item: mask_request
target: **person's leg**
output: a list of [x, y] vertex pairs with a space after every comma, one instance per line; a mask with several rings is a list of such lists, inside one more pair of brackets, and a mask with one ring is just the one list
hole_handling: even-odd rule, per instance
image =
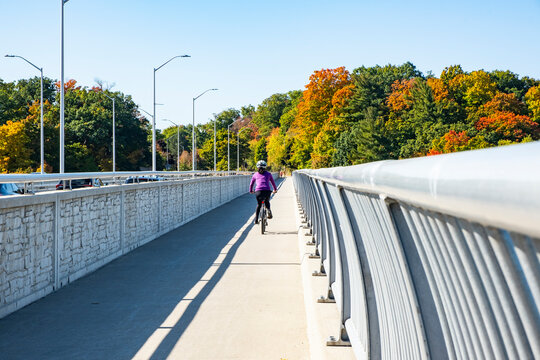
[[259, 213], [262, 203], [263, 200], [265, 199], [263, 194], [261, 194], [261, 191], [256, 191], [255, 194], [257, 202], [257, 206], [255, 214], [255, 224], [258, 224], [258, 219]]
[[268, 218], [270, 219], [273, 217], [270, 206], [270, 199], [272, 192], [268, 190], [266, 190], [264, 196], [265, 194], [265, 205], [268, 211]]

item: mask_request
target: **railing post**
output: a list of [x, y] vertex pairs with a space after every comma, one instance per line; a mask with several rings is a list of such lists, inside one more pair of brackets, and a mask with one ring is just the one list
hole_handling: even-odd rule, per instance
[[161, 220], [162, 214], [161, 192], [162, 187], [161, 182], [157, 182], [158, 198], [157, 204], [158, 208], [158, 233], [160, 233], [162, 228]]
[[125, 218], [126, 220], [125, 211], [125, 191], [123, 187], [122, 187], [120, 191], [120, 220], [119, 218], [120, 224], [120, 235], [119, 233], [120, 239], [120, 254], [124, 254], [125, 252]]
[[54, 226], [55, 226], [54, 233], [53, 257], [54, 265], [53, 270], [54, 268], [54, 290], [58, 290], [60, 287], [60, 279], [59, 274], [60, 268], [59, 264], [60, 258], [60, 232], [61, 234], [60, 225], [60, 205], [59, 194], [56, 194], [55, 199], [55, 214], [54, 219], [55, 217]]

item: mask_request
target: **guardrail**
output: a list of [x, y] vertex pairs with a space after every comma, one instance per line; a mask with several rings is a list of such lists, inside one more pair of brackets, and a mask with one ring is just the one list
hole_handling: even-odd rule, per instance
[[335, 300], [340, 312], [339, 336], [328, 345], [345, 345], [350, 342], [358, 359], [527, 359], [540, 358], [540, 143], [533, 143], [414, 159], [378, 162], [350, 167], [295, 171], [293, 175], [298, 200], [313, 234], [313, 241], [321, 260], [321, 272], [328, 276], [328, 295], [322, 302]]
[[125, 179], [132, 177], [138, 179], [141, 177], [156, 177], [162, 180], [179, 180], [196, 177], [207, 176], [220, 176], [249, 175], [251, 172], [241, 171], [146, 171], [135, 171], [133, 172], [90, 172], [68, 173], [60, 174], [56, 173], [44, 174], [35, 173], [31, 174], [0, 174], [0, 184], [5, 183], [14, 183], [20, 185], [25, 194], [32, 194], [38, 191], [42, 191], [53, 190], [57, 182], [62, 181], [66, 181], [66, 189], [70, 188], [70, 181], [78, 179], [99, 179], [108, 181], [108, 184], [121, 185]]

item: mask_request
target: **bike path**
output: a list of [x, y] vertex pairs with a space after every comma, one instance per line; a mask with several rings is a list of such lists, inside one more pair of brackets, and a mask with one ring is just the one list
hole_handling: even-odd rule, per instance
[[281, 182], [281, 188], [271, 201], [274, 218], [270, 220], [266, 235], [260, 235], [260, 227], [252, 225], [256, 202], [253, 195], [246, 194], [139, 248], [60, 290], [0, 320], [0, 359], [288, 359], [310, 359], [297, 232], [294, 212], [292, 178]]

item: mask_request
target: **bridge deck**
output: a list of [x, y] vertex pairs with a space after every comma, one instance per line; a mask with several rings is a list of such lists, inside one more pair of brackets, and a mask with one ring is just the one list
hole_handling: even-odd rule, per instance
[[203, 359], [309, 359], [305, 309], [293, 202], [292, 180], [286, 180], [272, 202], [275, 218], [270, 222], [268, 234], [262, 236], [258, 227], [253, 227], [254, 198], [245, 195], [201, 217], [122, 257], [91, 274], [1, 320], [0, 325], [0, 352], [5, 359], [92, 358], [99, 359], [162, 358]]
[[337, 309], [334, 304], [316, 304], [315, 299], [326, 291], [326, 278], [313, 278], [310, 273], [318, 268], [318, 260], [308, 261], [304, 246], [306, 238], [298, 238], [292, 181], [290, 177], [282, 182], [280, 190], [272, 200], [273, 218], [270, 222], [267, 234], [261, 236], [259, 227], [253, 225], [254, 200], [252, 195], [245, 195], [141, 247], [50, 295], [0, 320], [0, 359], [310, 359], [353, 359], [351, 348], [331, 348], [324, 346], [326, 337], [337, 333], [338, 324]]

